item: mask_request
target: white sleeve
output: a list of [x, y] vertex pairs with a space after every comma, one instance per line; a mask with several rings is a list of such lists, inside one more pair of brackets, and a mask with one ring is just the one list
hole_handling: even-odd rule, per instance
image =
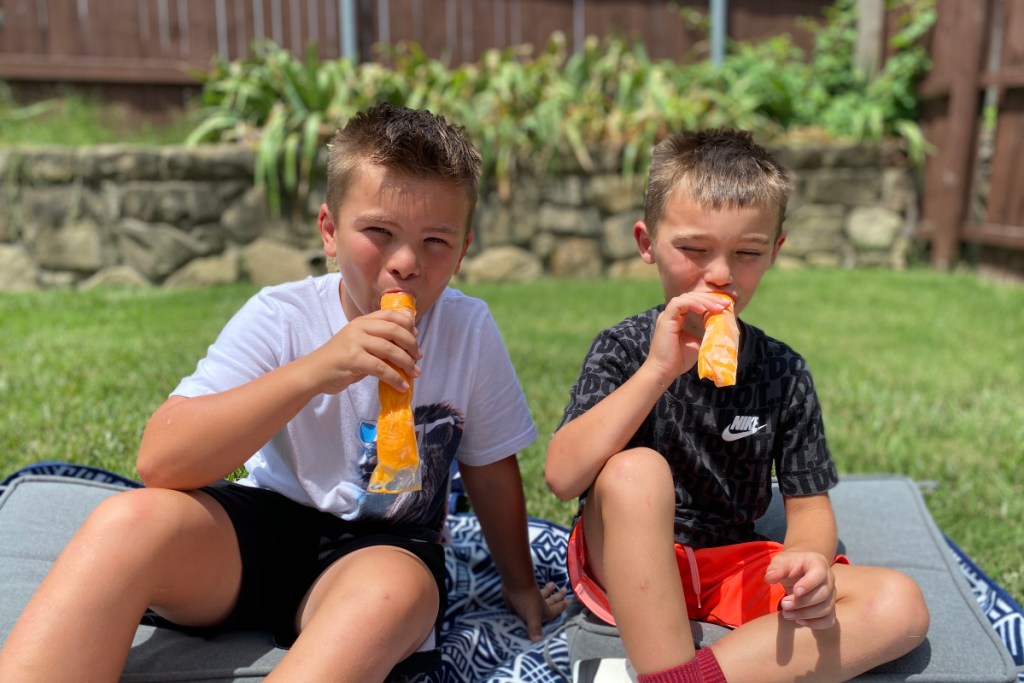
[[281, 350], [282, 310], [278, 302], [261, 292], [249, 299], [224, 327], [192, 374], [181, 381], [170, 394], [189, 397], [218, 393], [241, 385], [282, 365]]
[[457, 457], [459, 461], [471, 465], [485, 465], [515, 454], [530, 445], [538, 435], [524, 395], [505, 345], [493, 318], [487, 312], [477, 328], [478, 338], [475, 345], [476, 356], [471, 378], [471, 395], [466, 407], [466, 429]]

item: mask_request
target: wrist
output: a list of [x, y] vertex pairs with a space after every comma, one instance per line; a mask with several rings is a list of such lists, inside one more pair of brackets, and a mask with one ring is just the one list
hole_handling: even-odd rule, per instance
[[651, 392], [660, 397], [671, 385], [675, 381], [676, 376], [668, 373], [657, 363], [648, 358], [641, 366], [634, 375], [632, 379]]

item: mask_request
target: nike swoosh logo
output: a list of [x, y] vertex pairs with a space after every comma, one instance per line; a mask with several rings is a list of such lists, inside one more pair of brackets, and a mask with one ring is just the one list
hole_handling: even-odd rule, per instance
[[734, 431], [731, 426], [722, 431], [722, 439], [727, 442], [735, 441], [744, 438], [753, 434], [768, 425], [761, 425], [753, 429], [749, 429]]

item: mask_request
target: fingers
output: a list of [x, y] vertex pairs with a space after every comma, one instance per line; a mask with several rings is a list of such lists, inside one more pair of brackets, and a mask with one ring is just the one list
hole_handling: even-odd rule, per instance
[[[779, 583], [786, 588], [787, 595], [780, 600], [779, 607], [781, 614], [784, 618], [801, 626], [817, 629], [829, 628], [835, 624], [835, 600], [836, 594], [833, 577], [827, 564], [812, 554], [805, 554], [788, 560], [796, 560], [787, 563], [785, 557], [777, 564], [773, 561], [766, 573], [766, 581], [770, 583]], [[774, 559], [781, 559], [781, 554]]]
[[780, 584], [784, 586], [787, 592], [799, 596], [805, 594], [821, 584], [831, 581], [831, 571], [828, 561], [819, 553], [795, 552], [790, 551], [780, 553], [774, 556], [768, 566], [765, 573], [765, 581], [770, 584]]
[[533, 642], [539, 642], [543, 637], [543, 624], [553, 619], [562, 613], [568, 605], [567, 588], [557, 588], [554, 583], [549, 582], [538, 591], [532, 590], [528, 591], [512, 592], [503, 587], [503, 597], [508, 608], [520, 617], [526, 625], [528, 638]]
[[787, 594], [779, 601], [779, 609], [782, 617], [799, 625], [817, 629], [828, 628], [835, 624], [835, 595], [834, 578], [828, 563], [819, 553], [799, 553], [787, 552], [776, 555], [769, 564], [765, 574], [765, 581], [770, 584], [778, 584], [784, 587]]
[[730, 301], [721, 296], [704, 292], [689, 292], [672, 298], [666, 305], [666, 314], [676, 318], [683, 318], [683, 328], [690, 334], [699, 338], [703, 336], [703, 318], [706, 313], [719, 313], [727, 308]]
[[648, 361], [654, 364], [667, 379], [671, 380], [685, 372], [696, 363], [701, 340], [704, 333], [703, 316], [707, 313], [718, 313], [729, 304], [725, 298], [708, 293], [690, 292], [671, 298], [666, 304], [665, 309], [658, 317]]
[[324, 391], [339, 391], [353, 382], [372, 376], [400, 391], [408, 389], [408, 378], [414, 379], [421, 374], [416, 364], [423, 356], [416, 339], [416, 329], [412, 317], [405, 311], [383, 310], [364, 315], [348, 323], [316, 353], [321, 381], [325, 386]]
[[383, 359], [410, 373], [417, 371], [414, 363], [423, 357], [417, 341], [417, 332], [414, 319], [408, 311], [402, 310], [383, 310], [362, 317], [359, 321], [364, 324], [367, 333], [391, 344], [395, 349], [382, 347], [382, 352], [386, 355]]
[[[816, 591], [815, 597], [806, 603], [802, 600], [788, 596], [780, 602], [781, 612], [783, 618], [805, 627], [817, 629], [830, 628], [835, 624], [835, 596], [834, 589], [826, 589], [821, 592]], [[787, 599], [792, 601], [787, 603]]]
[[545, 607], [544, 622], [548, 621], [556, 617], [564, 611], [569, 604], [567, 587], [557, 588], [553, 582], [550, 582], [542, 588], [541, 593], [545, 601]]
[[550, 582], [541, 588], [540, 594], [543, 599], [543, 608], [539, 619], [534, 623], [528, 623], [528, 631], [531, 642], [539, 642], [543, 637], [542, 625], [560, 615], [568, 605], [567, 594], [567, 588], [558, 589], [554, 583]]

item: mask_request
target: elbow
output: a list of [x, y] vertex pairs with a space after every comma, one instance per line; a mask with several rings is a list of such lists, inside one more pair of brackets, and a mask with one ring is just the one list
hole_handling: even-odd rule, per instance
[[154, 440], [147, 440], [145, 433], [136, 458], [136, 471], [139, 479], [146, 487], [183, 490], [183, 483], [175, 475], [175, 469], [172, 465], [176, 460], [168, 453]]
[[176, 477], [174, 472], [168, 468], [157, 466], [139, 457], [136, 467], [139, 479], [147, 488], [159, 488], [186, 491], [200, 489], [203, 484], [191, 482], [181, 477]]
[[151, 451], [145, 448], [140, 448], [136, 461], [136, 469], [139, 479], [146, 487], [157, 488], [171, 488], [162, 476], [163, 469], [157, 465], [158, 458], [151, 453]]
[[578, 497], [581, 493], [567, 475], [557, 465], [552, 463], [558, 459], [553, 457], [550, 449], [545, 465], [545, 482], [550, 491], [561, 501], [566, 502]]
[[550, 470], [545, 470], [545, 481], [550, 491], [561, 501], [566, 502], [575, 498], [579, 495], [557, 477], [552, 474]]

